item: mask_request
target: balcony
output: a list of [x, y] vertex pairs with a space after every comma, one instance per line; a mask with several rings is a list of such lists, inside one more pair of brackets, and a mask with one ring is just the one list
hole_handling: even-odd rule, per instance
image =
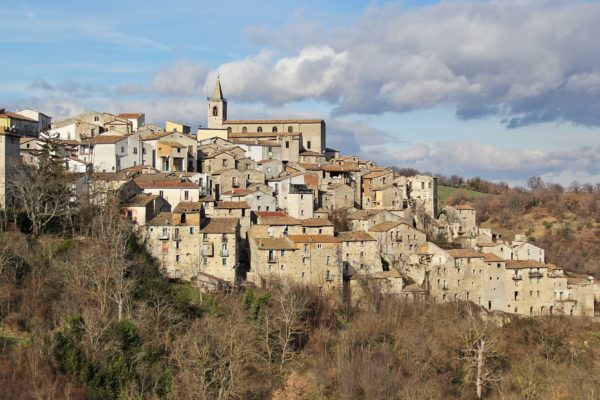
[[267, 261], [269, 262], [267, 263], [277, 263], [278, 261], [276, 256], [269, 256]]
[[169, 240], [169, 235], [164, 233], [163, 233], [157, 238], [160, 240]]
[[538, 271], [539, 272], [529, 272], [528, 276], [533, 279], [534, 278], [541, 278], [543, 277], [543, 273]]
[[448, 291], [448, 286], [442, 286], [441, 289], [445, 291]]
[[517, 275], [513, 275], [512, 278], [514, 281], [518, 281], [522, 280], [522, 276], [519, 274], [515, 274]]

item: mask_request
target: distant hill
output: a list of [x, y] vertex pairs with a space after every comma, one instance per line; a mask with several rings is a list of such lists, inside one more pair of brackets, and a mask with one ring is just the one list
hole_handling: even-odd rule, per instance
[[482, 197], [491, 195], [473, 190], [462, 188], [451, 187], [451, 186], [438, 185], [438, 200], [440, 208], [447, 205], [448, 201], [453, 198], [459, 196], [469, 201]]

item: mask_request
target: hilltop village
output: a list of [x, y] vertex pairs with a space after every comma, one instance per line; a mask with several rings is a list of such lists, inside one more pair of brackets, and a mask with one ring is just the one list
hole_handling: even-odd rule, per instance
[[208, 126], [194, 132], [187, 126], [168, 120], [164, 128], [146, 123], [144, 113], [111, 114], [103, 112], [88, 112], [54, 123], [50, 117], [31, 109], [13, 113], [0, 109], [0, 148], [3, 157], [0, 167], [0, 200], [4, 209], [12, 201], [8, 183], [8, 171], [14, 164], [37, 164], [36, 155], [45, 138], [53, 138], [59, 145], [58, 154], [78, 187], [101, 188], [119, 197], [123, 216], [135, 224], [150, 254], [158, 260], [164, 277], [189, 281], [202, 290], [224, 290], [246, 285], [263, 286], [285, 284], [309, 285], [358, 303], [367, 288], [393, 294], [408, 300], [441, 302], [470, 301], [487, 310], [526, 315], [566, 315], [593, 316], [598, 287], [593, 278], [569, 274], [563, 266], [546, 263], [544, 250], [528, 242], [524, 234], [508, 239], [477, 225], [475, 209], [468, 204], [438, 209], [437, 178], [425, 175], [403, 176], [393, 169], [326, 147], [326, 123], [319, 119], [231, 120], [219, 79], [208, 101]]

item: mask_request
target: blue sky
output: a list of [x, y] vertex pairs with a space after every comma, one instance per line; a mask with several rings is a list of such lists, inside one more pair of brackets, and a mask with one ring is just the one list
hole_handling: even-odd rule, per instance
[[110, 2], [88, 1], [4, 1], [5, 18], [0, 28], [0, 38], [8, 60], [0, 64], [0, 103], [10, 109], [36, 107], [58, 119], [89, 109], [117, 112], [146, 112], [147, 121], [162, 124], [167, 117], [194, 125], [205, 124], [205, 94], [211, 90], [217, 70], [221, 75], [232, 118], [300, 116], [323, 117], [328, 123], [328, 144], [387, 165], [405, 166], [450, 175], [478, 176], [520, 184], [534, 174], [566, 185], [573, 180], [600, 182], [600, 28], [600, 3], [593, 1], [518, 0], [374, 2], [370, 1], [209, 1], [130, 1]]

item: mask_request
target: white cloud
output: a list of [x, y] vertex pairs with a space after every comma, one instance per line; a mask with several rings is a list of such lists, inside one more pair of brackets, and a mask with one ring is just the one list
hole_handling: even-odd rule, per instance
[[530, 1], [493, 0], [484, 2], [454, 1], [408, 10], [396, 5], [371, 6], [357, 24], [336, 29], [317, 27], [312, 23], [306, 36], [294, 28], [303, 22], [295, 19], [288, 30], [270, 34], [265, 28], [252, 30], [253, 38], [259, 38], [269, 51], [222, 65], [219, 69], [225, 77], [230, 95], [248, 101], [260, 101], [273, 105], [306, 99], [324, 100], [335, 106], [334, 114], [362, 113], [377, 114], [387, 111], [401, 112], [441, 105], [456, 106], [458, 117], [466, 119], [492, 114], [502, 116], [508, 128], [546, 121], [567, 121], [587, 125], [600, 124], [600, 47], [600, 3], [579, 1], [559, 2], [550, 0]]

